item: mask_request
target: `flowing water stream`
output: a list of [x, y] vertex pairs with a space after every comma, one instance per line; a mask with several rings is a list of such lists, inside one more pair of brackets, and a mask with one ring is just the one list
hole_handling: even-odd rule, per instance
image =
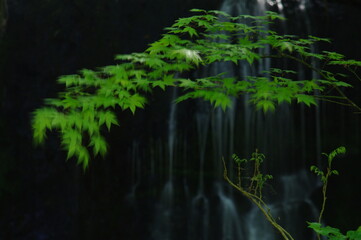
[[[248, 158], [257, 147], [267, 157], [264, 169], [267, 173], [275, 175], [275, 179], [271, 183], [273, 187], [265, 195], [274, 216], [298, 239], [313, 239], [309, 232], [305, 230], [305, 221], [314, 221], [318, 213], [311, 196], [320, 184], [305, 170], [309, 161], [304, 150], [311, 145], [315, 148], [315, 153], [319, 153], [320, 138], [319, 131], [319, 118], [317, 110], [306, 118], [304, 108], [285, 105], [280, 106], [274, 114], [265, 114], [256, 110], [247, 103], [248, 95], [241, 98], [233, 100], [233, 107], [224, 112], [220, 109], [214, 109], [207, 103], [200, 101], [193, 102], [191, 110], [188, 105], [169, 104], [167, 136], [163, 140], [154, 140], [150, 146], [151, 157], [145, 158], [135, 142], [133, 152], [133, 182], [128, 197], [138, 211], [152, 215], [146, 217], [149, 235], [146, 239], [167, 240], [272, 240], [280, 237], [265, 220], [259, 211], [228, 186], [223, 179], [221, 160], [223, 156], [232, 169], [231, 154], [236, 153], [242, 158]], [[236, 1], [232, 0], [224, 0], [220, 10], [236, 15], [245, 14], [262, 15], [267, 8], [276, 7], [282, 16], [286, 14], [281, 0]], [[232, 65], [224, 63], [216, 64], [206, 70], [210, 75], [225, 72], [243, 77], [254, 74], [259, 74], [274, 64], [269, 60], [265, 60], [253, 67], [242, 63], [237, 70]], [[151, 188], [153, 203], [148, 205], [136, 200], [136, 193], [141, 185]], [[307, 1], [301, 0], [296, 5], [308, 29], [309, 20], [303, 12], [307, 10]], [[299, 67], [299, 77], [304, 77], [310, 74]], [[173, 100], [178, 96], [175, 88], [170, 95]], [[289, 27], [285, 24], [282, 28], [286, 33]], [[307, 142], [306, 138], [314, 138], [312, 142]], [[152, 181], [157, 186], [148, 186]], [[262, 49], [266, 54], [270, 49]], [[314, 131], [305, 131], [309, 127]]]

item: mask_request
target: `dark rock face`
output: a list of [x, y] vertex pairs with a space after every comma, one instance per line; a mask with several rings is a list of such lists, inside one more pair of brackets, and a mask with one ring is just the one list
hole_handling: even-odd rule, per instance
[[[31, 111], [40, 106], [44, 98], [54, 96], [62, 88], [55, 83], [57, 76], [74, 73], [83, 68], [94, 68], [113, 63], [113, 55], [120, 53], [127, 53], [144, 50], [149, 43], [159, 38], [163, 28], [171, 24], [179, 17], [187, 15], [190, 8], [218, 9], [219, 1], [146, 1], [142, 0], [128, 1], [111, 0], [107, 1], [27, 1], [13, 0], [8, 2], [8, 18], [6, 30], [1, 39], [0, 58], [1, 79], [0, 84], [0, 99], [1, 107], [0, 130], [1, 138], [0, 157], [1, 165], [0, 176], [1, 228], [0, 239], [108, 239], [119, 234], [119, 217], [128, 210], [120, 208], [123, 201], [121, 179], [117, 179], [115, 172], [109, 172], [108, 163], [101, 161], [84, 174], [72, 161], [66, 162], [56, 137], [50, 135], [44, 148], [33, 148], [30, 125]], [[6, 19], [1, 7], [1, 22]]]
[[[151, 110], [140, 113], [140, 117], [134, 119], [124, 113], [122, 120], [126, 126], [122, 126], [109, 136], [114, 146], [106, 160], [95, 159], [85, 173], [72, 161], [67, 162], [55, 134], [50, 134], [46, 144], [40, 148], [33, 148], [30, 124], [31, 112], [42, 104], [44, 98], [55, 96], [62, 87], [55, 83], [57, 76], [74, 73], [83, 68], [94, 68], [113, 63], [113, 56], [118, 53], [126, 53], [144, 50], [149, 43], [158, 39], [164, 27], [169, 26], [176, 19], [189, 14], [188, 10], [192, 8], [217, 9], [220, 4], [219, 0], [176, 0], [162, 1], [136, 0], [132, 1], [112, 0], [105, 1], [93, 0], [45, 0], [41, 1], [29, 0], [10, 0], [8, 4], [8, 18], [5, 31], [0, 39], [0, 208], [0, 239], [37, 240], [56, 239], [147, 239], [148, 229], [141, 225], [150, 219], [151, 212], [140, 213], [124, 207], [126, 200], [124, 196], [131, 173], [123, 171], [130, 168], [128, 161], [120, 161], [128, 156], [129, 140], [137, 130], [140, 136], [139, 124], [144, 124], [144, 118], [151, 118], [160, 122], [155, 125], [147, 125], [147, 131], [153, 133], [149, 129], [165, 123], [160, 118], [163, 112], [150, 114]], [[320, 1], [315, 1], [314, 7], [318, 9], [319, 16], [315, 16], [314, 30], [316, 35], [335, 39], [334, 49], [352, 57], [360, 56], [360, 51], [348, 46], [357, 46], [360, 36], [355, 36], [354, 26], [360, 26], [360, 19], [353, 0], [349, 0], [350, 4], [342, 4], [335, 0], [329, 2], [327, 10]], [[135, 219], [131, 224], [127, 217], [131, 214], [135, 214]], [[154, 199], [149, 199], [143, 203], [150, 205]], [[156, 110], [159, 105], [154, 105], [151, 109]], [[345, 166], [349, 171], [352, 166]], [[347, 191], [341, 195], [347, 195]]]
[[3, 33], [5, 29], [7, 24], [8, 14], [7, 2], [3, 0], [1, 1], [0, 2], [0, 40], [1, 38]]

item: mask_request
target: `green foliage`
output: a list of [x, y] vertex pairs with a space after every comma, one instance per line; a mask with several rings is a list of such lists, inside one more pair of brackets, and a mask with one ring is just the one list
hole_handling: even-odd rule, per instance
[[[237, 177], [238, 183], [234, 183], [228, 176], [227, 167], [225, 162], [223, 158], [224, 173], [224, 177], [228, 184], [237, 190], [259, 208], [259, 209], [263, 214], [268, 222], [282, 235], [283, 239], [288, 240], [294, 240], [290, 233], [277, 223], [276, 219], [272, 215], [271, 211], [267, 204], [263, 201], [262, 190], [266, 181], [273, 178], [272, 175], [265, 175], [260, 171], [260, 167], [262, 163], [265, 159], [265, 155], [261, 153], [260, 154], [257, 149], [252, 155], [250, 159], [241, 159], [235, 154], [232, 155], [232, 159], [233, 159], [237, 166], [238, 173]], [[247, 175], [250, 169], [247, 169], [247, 165], [251, 164], [251, 175]]]
[[[327, 157], [327, 166], [325, 171], [320, 170], [317, 166], [311, 166], [310, 170], [320, 177], [323, 184], [322, 190], [323, 200], [320, 213], [319, 218], [317, 223], [308, 223], [309, 227], [313, 229], [317, 233], [318, 239], [321, 239], [319, 235], [325, 236], [331, 240], [336, 240], [357, 239], [361, 239], [360, 236], [361, 232], [359, 232], [359, 238], [349, 238], [349, 233], [345, 236], [340, 233], [339, 229], [330, 227], [321, 227], [321, 223], [326, 204], [327, 196], [327, 190], [329, 177], [332, 175], [337, 175], [339, 174], [337, 170], [332, 169], [332, 163], [335, 157], [341, 154], [346, 154], [346, 148], [341, 146], [327, 154], [325, 153], [322, 154]], [[354, 231], [349, 231], [352, 237], [358, 235], [352, 235]], [[358, 231], [361, 230], [360, 227]]]
[[[223, 158], [224, 172], [224, 178], [228, 183], [256, 205], [264, 215], [266, 219], [282, 236], [286, 240], [293, 240], [293, 238], [287, 230], [280, 226], [272, 215], [271, 211], [266, 203], [262, 200], [262, 189], [264, 184], [267, 180], [272, 179], [272, 175], [263, 175], [260, 170], [260, 165], [265, 159], [265, 155], [261, 153], [259, 153], [257, 149], [249, 160], [239, 158], [236, 154], [232, 154], [232, 158], [236, 164], [238, 176], [238, 183], [236, 184], [228, 177], [227, 168]], [[319, 240], [321, 240], [321, 236], [325, 237], [329, 240], [361, 240], [361, 225], [356, 231], [348, 231], [344, 236], [339, 229], [328, 226], [322, 227], [321, 222], [322, 216], [325, 208], [327, 187], [329, 176], [334, 174], [338, 176], [338, 172], [332, 168], [332, 163], [335, 157], [341, 154], [346, 154], [346, 147], [339, 147], [328, 154], [323, 153], [327, 158], [327, 170], [324, 172], [317, 167], [313, 165], [310, 170], [320, 176], [323, 184], [323, 199], [322, 208], [319, 217], [318, 222], [308, 222], [308, 227], [314, 230], [317, 235]], [[253, 162], [253, 173], [251, 177], [248, 177], [245, 173], [246, 165]], [[244, 179], [250, 179], [249, 181], [245, 183]]]
[[[237, 165], [238, 172], [237, 173], [238, 181], [237, 185], [241, 188], [254, 195], [262, 199], [262, 191], [265, 184], [267, 180], [273, 179], [273, 175], [262, 174], [260, 168], [262, 163], [265, 159], [265, 155], [258, 152], [258, 148], [252, 155], [250, 159], [241, 159], [235, 154], [232, 155], [233, 160]], [[247, 171], [244, 170], [250, 167], [252, 170], [252, 175], [250, 176], [247, 175]], [[248, 180], [243, 182], [242, 179]]]
[[325, 237], [330, 240], [360, 240], [361, 238], [361, 226], [359, 226], [357, 230], [351, 231], [347, 231], [346, 235], [342, 234], [339, 229], [328, 226], [322, 227], [320, 223], [312, 223], [308, 222], [308, 227], [312, 229], [318, 234]]
[[[168, 87], [179, 87], [183, 92], [175, 102], [180, 102], [190, 99], [202, 99], [224, 109], [231, 107], [231, 98], [246, 94], [250, 95], [250, 102], [265, 112], [274, 111], [278, 104], [297, 102], [309, 106], [317, 104], [317, 99], [350, 105], [360, 111], [360, 107], [348, 98], [339, 88], [352, 86], [345, 79], [345, 75], [334, 74], [327, 68], [336, 65], [343, 67], [357, 77], [356, 69], [361, 65], [359, 61], [345, 59], [343, 55], [333, 52], [313, 53], [312, 48], [315, 43], [326, 42], [330, 40], [311, 36], [303, 39], [290, 35], [279, 35], [270, 29], [270, 24], [284, 19], [275, 13], [268, 12], [263, 16], [232, 16], [220, 11], [209, 11], [198, 9], [193, 9], [194, 16], [179, 19], [171, 26], [165, 29], [166, 31], [159, 40], [151, 43], [145, 52], [120, 55], [116, 55], [117, 64], [93, 70], [83, 69], [78, 74], [59, 77], [58, 82], [65, 85], [65, 90], [54, 99], [46, 99], [44, 107], [35, 111], [33, 117], [34, 139], [36, 143], [43, 143], [47, 131], [55, 130], [59, 132], [62, 144], [69, 158], [75, 156], [85, 169], [90, 161], [89, 147], [95, 155], [99, 154], [104, 155], [108, 148], [102, 133], [103, 128], [110, 130], [112, 125], [119, 125], [115, 113], [120, 110], [134, 113], [145, 106], [147, 102], [146, 96], [156, 88], [164, 90]], [[297, 71], [290, 69], [267, 69], [263, 76], [247, 76], [243, 78], [229, 78], [222, 74], [195, 79], [185, 79], [180, 77], [182, 73], [208, 66], [217, 62], [228, 62], [234, 64], [242, 64], [257, 65], [266, 58], [283, 58], [305, 66], [319, 75], [319, 79], [307, 79], [297, 80]], [[271, 49], [273, 54], [265, 55], [261, 49]], [[323, 62], [320, 69], [314, 67], [314, 61]], [[327, 95], [335, 92], [337, 96]]]
[[327, 186], [328, 178], [332, 175], [337, 175], [339, 174], [337, 170], [332, 169], [332, 163], [335, 157], [341, 154], [345, 154], [346, 152], [346, 148], [344, 147], [340, 147], [332, 151], [329, 154], [323, 153], [327, 158], [327, 163], [328, 163], [326, 171], [324, 171], [320, 170], [317, 166], [312, 166], [311, 165], [310, 170], [320, 177], [324, 185], [326, 184]]

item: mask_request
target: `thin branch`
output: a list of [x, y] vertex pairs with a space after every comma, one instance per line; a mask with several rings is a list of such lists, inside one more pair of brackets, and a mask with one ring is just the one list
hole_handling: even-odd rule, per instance
[[278, 224], [271, 214], [270, 210], [267, 205], [261, 198], [256, 195], [249, 192], [245, 191], [242, 187], [235, 184], [230, 180], [228, 176], [226, 164], [224, 158], [222, 158], [222, 160], [224, 168], [224, 179], [234, 188], [240, 192], [247, 198], [253, 202], [260, 210], [271, 224], [282, 236], [285, 240], [294, 240], [294, 239], [283, 227]]
[[354, 73], [354, 75], [356, 78], [357, 79], [360, 81], [361, 81], [361, 77], [355, 72], [356, 71], [350, 68], [352, 67], [346, 67], [347, 71], [348, 69], [353, 75]]
[[320, 97], [316, 95], [317, 96], [313, 96], [317, 99], [323, 101], [334, 103], [340, 105], [351, 107], [353, 106], [350, 104], [340, 102], [328, 99], [324, 99], [323, 97]]
[[[345, 101], [345, 98], [341, 96], [330, 96], [326, 95], [324, 96], [320, 96], [323, 98], [331, 98], [340, 99], [344, 99]], [[321, 97], [318, 95], [313, 95], [316, 97], [318, 96]]]
[[[319, 70], [310, 64], [298, 58], [288, 54], [282, 53], [284, 52], [279, 52], [280, 55], [285, 57], [296, 61], [302, 64], [319, 74], [324, 78], [327, 79], [327, 76]], [[359, 106], [345, 95], [343, 91], [337, 86], [333, 85], [333, 86], [336, 90], [346, 101], [350, 103], [351, 106], [355, 108], [360, 112], [361, 112], [361, 107]]]

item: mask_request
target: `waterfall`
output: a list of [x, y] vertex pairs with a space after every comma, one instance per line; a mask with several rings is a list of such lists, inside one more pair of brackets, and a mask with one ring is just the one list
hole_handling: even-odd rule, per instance
[[[318, 211], [312, 201], [311, 196], [320, 184], [305, 169], [308, 156], [304, 149], [312, 145], [318, 154], [320, 148], [319, 119], [318, 111], [312, 118], [305, 118], [306, 109], [302, 106], [296, 108], [286, 104], [279, 106], [275, 113], [264, 114], [249, 104], [247, 95], [232, 101], [232, 107], [224, 111], [219, 108], [214, 109], [209, 103], [199, 100], [190, 103], [170, 104], [163, 136], [151, 141], [146, 149], [141, 149], [136, 141], [132, 149], [133, 163], [132, 185], [129, 191], [128, 200], [136, 210], [136, 214], [147, 227], [142, 239], [159, 240], [271, 240], [280, 239], [278, 235], [256, 207], [252, 206], [223, 181], [221, 160], [224, 156], [230, 171], [233, 166], [231, 155], [236, 152], [241, 158], [248, 158], [256, 148], [266, 155], [264, 169], [265, 173], [275, 175], [275, 179], [270, 183], [275, 190], [264, 195], [275, 218], [298, 239], [313, 239], [309, 231], [304, 232], [306, 221], [315, 221]], [[282, 16], [288, 14], [282, 0], [259, 0], [255, 1], [225, 0], [220, 9], [234, 15], [247, 14], [262, 15], [268, 7], [276, 7]], [[224, 72], [243, 79], [250, 75], [258, 75], [275, 64], [266, 59], [253, 66], [241, 63], [237, 69], [229, 63], [217, 63], [204, 70], [208, 75], [215, 75]], [[307, 142], [306, 128], [311, 126], [315, 131], [315, 142]], [[307, 9], [307, 2], [303, 0], [297, 5], [300, 11]], [[303, 78], [311, 74], [299, 67], [299, 78]], [[170, 94], [171, 103], [177, 98], [177, 90], [173, 89]], [[142, 200], [137, 199], [137, 194], [143, 191], [148, 192]], [[270, 49], [265, 48], [260, 50], [264, 54], [270, 53]], [[283, 31], [287, 32], [287, 24], [283, 24]], [[147, 214], [146, 218], [141, 214]]]
[[[154, 239], [172, 240], [172, 224], [174, 211], [173, 210], [174, 186], [173, 178], [174, 150], [176, 143], [176, 136], [177, 132], [176, 128], [177, 122], [176, 115], [177, 105], [173, 102], [171, 102], [170, 107], [168, 122], [167, 150], [168, 154], [166, 158], [168, 160], [168, 164], [167, 168], [168, 170], [167, 175], [166, 182], [162, 191], [161, 194], [159, 203], [156, 208], [155, 215], [155, 224], [153, 234]], [[175, 100], [177, 96], [177, 89], [173, 88], [171, 100]]]
[[190, 236], [193, 238], [204, 239], [208, 239], [208, 235], [210, 211], [209, 201], [205, 194], [204, 183], [204, 172], [206, 153], [206, 146], [208, 134], [209, 126], [209, 105], [203, 102], [199, 102], [199, 109], [196, 115], [197, 136], [199, 145], [199, 174], [198, 187], [196, 195], [192, 198], [191, 203], [190, 217], [189, 222]]
[[[279, 184], [282, 190], [282, 195], [270, 202], [268, 206], [275, 219], [297, 239], [316, 239], [313, 233], [308, 228], [307, 230], [305, 219], [316, 219], [319, 213], [311, 199], [312, 193], [321, 185], [316, 180], [314, 176], [304, 170], [300, 170], [299, 172], [289, 175], [283, 175], [278, 178]], [[259, 210], [258, 208], [252, 208], [246, 217], [247, 221], [247, 240], [256, 240], [260, 239], [265, 240], [274, 240], [279, 239], [279, 235], [266, 220], [263, 214]]]

